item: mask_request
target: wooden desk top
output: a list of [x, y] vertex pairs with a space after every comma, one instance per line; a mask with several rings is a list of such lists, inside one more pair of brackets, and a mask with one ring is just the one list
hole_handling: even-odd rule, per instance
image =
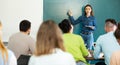
[[104, 60], [104, 54], [102, 53], [101, 52], [99, 56], [100, 58], [99, 59], [95, 59], [93, 56], [93, 51], [89, 51], [89, 55], [91, 56], [86, 57], [85, 56], [86, 60]]

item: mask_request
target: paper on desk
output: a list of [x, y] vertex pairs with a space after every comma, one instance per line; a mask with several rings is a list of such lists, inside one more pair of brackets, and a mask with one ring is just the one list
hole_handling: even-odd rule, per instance
[[99, 54], [99, 58], [102, 58], [104, 55], [105, 54], [101, 53]]
[[88, 57], [92, 57], [92, 55], [90, 53], [90, 51]]

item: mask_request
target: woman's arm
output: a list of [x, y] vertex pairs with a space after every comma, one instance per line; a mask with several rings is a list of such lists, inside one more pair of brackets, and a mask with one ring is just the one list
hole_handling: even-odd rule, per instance
[[74, 18], [71, 10], [69, 10], [68, 13], [69, 18], [72, 24], [74, 25], [80, 23], [81, 19], [81, 15], [76, 21]]

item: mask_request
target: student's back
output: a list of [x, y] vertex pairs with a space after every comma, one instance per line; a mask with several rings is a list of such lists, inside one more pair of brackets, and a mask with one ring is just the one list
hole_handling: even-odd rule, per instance
[[116, 30], [117, 26], [117, 24], [115, 20], [113, 19], [107, 19], [105, 22], [105, 30], [107, 33], [103, 35], [100, 35], [97, 40], [96, 43], [96, 45], [94, 51], [94, 58], [97, 58], [95, 59], [99, 58], [99, 54], [102, 52], [103, 52], [105, 59], [105, 64], [108, 65], [109, 65], [111, 54], [115, 51], [119, 50], [120, 48], [120, 47], [116, 38], [115, 39], [114, 31]]
[[19, 25], [20, 32], [13, 34], [9, 39], [8, 44], [8, 48], [14, 52], [17, 59], [19, 59], [17, 58], [21, 55], [25, 55], [32, 54], [34, 52], [35, 46], [35, 40], [31, 37], [29, 36], [30, 32], [31, 24], [28, 20], [22, 20]]
[[110, 61], [111, 54], [115, 51], [120, 50], [120, 47], [115, 37], [114, 36], [114, 32], [111, 32], [107, 33], [103, 35], [101, 35], [98, 39], [96, 43], [97, 43], [96, 46], [94, 53], [95, 56], [94, 56], [96, 59], [99, 54], [98, 52], [100, 52], [100, 51], [96, 49], [99, 49], [98, 44], [102, 50], [103, 54], [104, 52], [105, 62], [107, 63], [111, 62]]
[[55, 21], [50, 20], [46, 20], [48, 21], [43, 22], [40, 27], [37, 34], [36, 49], [36, 51], [34, 55], [30, 58], [29, 65], [76, 65], [75, 61], [72, 55], [66, 52], [65, 51], [65, 47], [64, 49], [62, 34], [58, 26], [56, 26], [58, 25], [53, 22]]
[[71, 53], [76, 61], [77, 63], [77, 65], [81, 65], [82, 64], [86, 65], [87, 63], [87, 62], [84, 57], [88, 55], [88, 51], [85, 46], [84, 43], [84, 42], [81, 36], [74, 34], [72, 34], [73, 30], [73, 27], [69, 21], [70, 20], [64, 19], [60, 24], [59, 22], [59, 27], [60, 27], [64, 34], [63, 33], [64, 45], [65, 47], [67, 52]]
[[[9, 38], [8, 47], [8, 48], [12, 50], [15, 54], [15, 55], [17, 58], [21, 55], [24, 54], [22, 55], [27, 55], [33, 53], [34, 51], [34, 49], [33, 49], [35, 45], [34, 46], [35, 42], [36, 41], [32, 40], [34, 39], [29, 36], [23, 33], [19, 32], [14, 34]], [[33, 43], [34, 43], [34, 44], [33, 45]]]
[[84, 44], [84, 42], [81, 36], [69, 33], [67, 33], [63, 35], [64, 41], [64, 43], [66, 50], [67, 51], [73, 55], [76, 61], [82, 61], [86, 63], [87, 63], [84, 57], [85, 56], [89, 55], [88, 54], [88, 52]]
[[39, 57], [34, 55], [34, 56], [31, 57], [29, 65], [75, 65], [75, 62], [72, 56], [73, 55], [71, 55], [68, 53], [64, 52], [60, 49], [56, 48], [55, 51], [56, 52], [51, 53], [53, 54], [39, 56]]

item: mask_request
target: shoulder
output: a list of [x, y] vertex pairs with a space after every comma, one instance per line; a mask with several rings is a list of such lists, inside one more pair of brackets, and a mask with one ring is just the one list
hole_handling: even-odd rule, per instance
[[81, 38], [81, 36], [77, 34], [70, 34], [74, 37]]
[[32, 37], [30, 35], [26, 36], [29, 37], [27, 38], [34, 41], [33, 37]]
[[114, 32], [109, 32], [107, 33], [106, 33], [102, 35], [99, 36], [97, 40], [97, 42], [102, 42], [103, 44], [103, 41], [106, 42], [106, 40], [110, 40], [110, 38], [113, 39], [114, 38], [113, 33]]
[[11, 58], [16, 58], [14, 54], [11, 50], [8, 49], [8, 57]]
[[72, 35], [77, 39], [82, 39], [81, 35], [75, 34]]
[[71, 37], [73, 39], [81, 39], [82, 37], [80, 35], [71, 33], [67, 33], [69, 34], [64, 34], [64, 37]]
[[106, 33], [100, 36], [106, 38], [113, 36], [114, 32], [110, 32]]
[[72, 55], [70, 53], [62, 51], [61, 49], [56, 48], [57, 51], [61, 53], [60, 54], [66, 55], [64, 56], [66, 57], [72, 57]]
[[120, 50], [116, 51], [111, 55], [115, 56], [119, 56], [120, 54]]
[[15, 55], [14, 54], [11, 50], [7, 49], [8, 51], [8, 55], [13, 56], [11, 55]]
[[95, 20], [96, 19], [95, 16], [90, 16], [91, 19]]
[[98, 37], [99, 38], [106, 38], [107, 37], [112, 33], [110, 32], [103, 34]]
[[19, 32], [13, 34], [9, 37], [11, 38], [15, 37], [21, 33]]
[[50, 59], [48, 60], [55, 58], [61, 59], [61, 58], [65, 60], [66, 58], [66, 60], [70, 60], [74, 58], [73, 57], [70, 53], [62, 51], [61, 49], [57, 49], [55, 53], [54, 55], [54, 53], [52, 54], [43, 55], [39, 56], [32, 55], [30, 58], [30, 61], [28, 62], [32, 62], [31, 63], [35, 61], [36, 63], [37, 60], [42, 61], [48, 58]]
[[85, 16], [83, 15], [81, 16], [78, 17], [80, 18], [85, 18]]
[[106, 38], [106, 34], [102, 34], [104, 35], [100, 35], [97, 40], [96, 43], [97, 44], [101, 42]]
[[8, 49], [8, 59], [10, 60], [14, 60], [15, 63], [16, 59], [16, 58], [14, 54], [11, 50]]
[[84, 43], [83, 38], [80, 36], [82, 35], [72, 34], [73, 35], [72, 39], [75, 40], [79, 41], [80, 43]]

